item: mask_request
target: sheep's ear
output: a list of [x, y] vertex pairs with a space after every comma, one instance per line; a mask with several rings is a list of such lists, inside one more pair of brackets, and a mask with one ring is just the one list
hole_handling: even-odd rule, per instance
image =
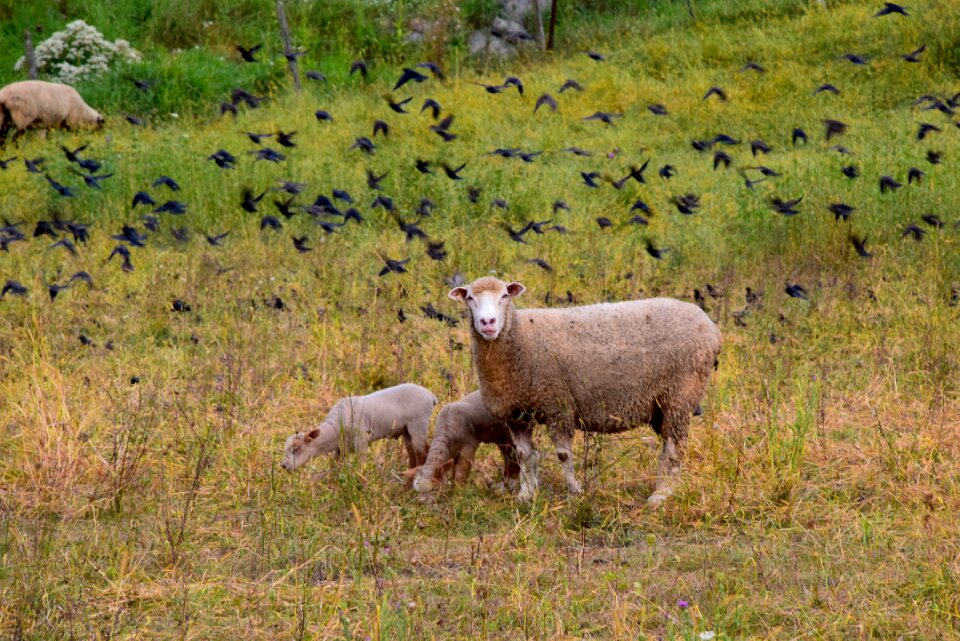
[[320, 431], [318, 427], [305, 434], [304, 439], [305, 442], [309, 442], [319, 437], [320, 435]]
[[515, 297], [519, 296], [525, 292], [525, 287], [521, 283], [517, 282], [510, 282], [506, 287], [507, 292], [511, 297]]
[[468, 294], [468, 290], [464, 287], [456, 287], [448, 293], [448, 297], [459, 302], [463, 302]]

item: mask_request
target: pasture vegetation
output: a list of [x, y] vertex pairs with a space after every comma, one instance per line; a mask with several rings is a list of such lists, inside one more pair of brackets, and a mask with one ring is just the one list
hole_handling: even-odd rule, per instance
[[[949, 2], [914, 0], [908, 18], [871, 19], [880, 3], [844, 3], [825, 12], [814, 3], [752, 3], [738, 16], [705, 2], [691, 25], [682, 6], [658, 4], [662, 17], [634, 9], [595, 25], [571, 20], [564, 52], [510, 64], [527, 89], [491, 96], [467, 81], [501, 82], [504, 68], [470, 69], [451, 48], [450, 79], [403, 87], [413, 113], [397, 116], [384, 104], [404, 53], [383, 51], [369, 84], [345, 75], [356, 37], [344, 34], [340, 56], [315, 62], [332, 81], [291, 96], [282, 75], [199, 50], [143, 63], [161, 78], [147, 128], [130, 127], [104, 93], [90, 85], [91, 105], [112, 107], [104, 133], [28, 135], [11, 155], [46, 157], [50, 175], [77, 188], [78, 196], [64, 200], [18, 162], [0, 173], [0, 211], [10, 221], [61, 218], [91, 223], [91, 238], [73, 257], [46, 238], [12, 244], [0, 258], [0, 279], [17, 278], [31, 289], [27, 298], [6, 295], [0, 305], [0, 632], [6, 639], [246, 638], [321, 639], [530, 638], [693, 639], [710, 630], [720, 639], [931, 639], [955, 637], [960, 629], [960, 405], [958, 401], [960, 132], [944, 114], [912, 106], [922, 93], [953, 94], [957, 88], [960, 17]], [[585, 303], [663, 294], [686, 299], [709, 283], [723, 294], [706, 305], [726, 336], [720, 363], [692, 435], [680, 491], [661, 509], [647, 509], [657, 452], [639, 440], [647, 431], [576, 442], [587, 494], [570, 500], [545, 436], [544, 492], [529, 506], [486, 487], [500, 464], [493, 447], [481, 452], [472, 481], [424, 505], [397, 480], [406, 458], [397, 442], [379, 443], [366, 457], [316, 461], [291, 475], [278, 467], [284, 437], [316, 423], [338, 397], [412, 380], [448, 402], [475, 389], [466, 322], [452, 328], [423, 314], [425, 304], [459, 319], [444, 279], [458, 270], [470, 279], [493, 270], [528, 286], [522, 305]], [[304, 203], [335, 188], [349, 190], [365, 219], [327, 235], [302, 213], [274, 233], [239, 206], [244, 186], [260, 194], [281, 179], [306, 182]], [[195, 78], [218, 78], [222, 91], [269, 77], [270, 102], [233, 120], [198, 107], [176, 121], [163, 117]], [[161, 215], [162, 230], [132, 252], [132, 273], [107, 260], [122, 223], [142, 225], [130, 199], [140, 189], [188, 204], [185, 216]], [[762, 137], [774, 151], [755, 163], [744, 143], [729, 150], [737, 168], [762, 163], [783, 173], [749, 190], [734, 170], [717, 169], [689, 143], [722, 132], [744, 141]], [[424, 195], [438, 206], [420, 225], [450, 252], [443, 262], [429, 259], [422, 241], [408, 242], [365, 184], [370, 168], [407, 221]], [[96, 192], [71, 175], [57, 145], [84, 145], [115, 174]], [[298, 131], [285, 162], [254, 161], [243, 131]], [[428, 95], [455, 115], [456, 142], [443, 143], [416, 111]], [[595, 171], [619, 178], [648, 158], [647, 184], [588, 189], [578, 172]], [[571, 230], [510, 241], [502, 226], [550, 218]], [[348, 148], [376, 119], [392, 125], [372, 156]], [[414, 171], [415, 158], [466, 166], [462, 183]], [[925, 181], [880, 195], [877, 180], [886, 173], [905, 183], [910, 166], [924, 169]], [[266, 9], [232, 23], [272, 39], [272, 14]], [[547, 150], [531, 164], [484, 155], [496, 147]], [[45, 288], [83, 269], [96, 285], [75, 284], [51, 302]], [[768, 206], [770, 196], [803, 197], [798, 216], [782, 217]], [[669, 198], [700, 193], [702, 206], [693, 217], [678, 214]], [[560, 112], [531, 115], [534, 99], [547, 90], [560, 100]], [[638, 197], [650, 205], [649, 227], [630, 225], [628, 208]], [[220, 170], [205, 158], [222, 147], [240, 158], [236, 170]], [[612, 127], [580, 119], [598, 109], [626, 114]], [[823, 118], [850, 123], [848, 134], [824, 142]], [[840, 200], [856, 207], [848, 222], [835, 222], [826, 205]], [[408, 273], [377, 275], [387, 259], [409, 259]], [[180, 181], [180, 193], [149, 186], [162, 173]], [[872, 57], [866, 68], [835, 59], [847, 51]], [[812, 136], [808, 145], [790, 146], [790, 132], [799, 125]], [[944, 131], [916, 141], [918, 122], [936, 123]], [[848, 239], [866, 235], [870, 259], [859, 258]], [[644, 251], [646, 239], [671, 250], [658, 262]], [[730, 102], [700, 99], [714, 84], [727, 90]], [[919, 243], [900, 235], [911, 222], [928, 230]], [[899, 59], [924, 42], [928, 45], [921, 65]], [[579, 80], [587, 91], [555, 93], [567, 77]], [[786, 296], [787, 282], [807, 288], [809, 302]], [[210, 247], [202, 235], [230, 231], [222, 247]], [[588, 159], [558, 151], [572, 144], [595, 151]], [[763, 294], [743, 317], [745, 287]], [[604, 64], [577, 53], [581, 46], [606, 52]], [[918, 222], [928, 212], [947, 221], [941, 230]], [[748, 59], [763, 63], [768, 73], [738, 72]], [[173, 226], [193, 230], [188, 244], [172, 240]], [[824, 81], [837, 85], [841, 95], [811, 94]], [[303, 235], [312, 252], [296, 252], [289, 237]], [[666, 182], [655, 171], [667, 163], [679, 174]], [[943, 151], [943, 165], [926, 163], [927, 150]], [[850, 181], [839, 170], [857, 164], [862, 177]], [[648, 103], [664, 103], [670, 116], [649, 114]], [[483, 187], [477, 205], [468, 200], [467, 185]], [[573, 211], [551, 213], [553, 200], [564, 199]], [[92, 24], [107, 11], [88, 1]], [[334, 115], [333, 123], [316, 122], [319, 107]], [[537, 256], [555, 268], [550, 274], [528, 260]], [[275, 215], [270, 191], [259, 208]], [[856, 155], [829, 150], [837, 142]]]

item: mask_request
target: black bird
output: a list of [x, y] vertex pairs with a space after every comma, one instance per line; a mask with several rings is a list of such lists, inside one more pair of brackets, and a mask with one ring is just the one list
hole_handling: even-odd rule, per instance
[[905, 8], [897, 4], [890, 2], [885, 2], [883, 7], [873, 17], [880, 17], [893, 14], [898, 14], [904, 16], [909, 16]]
[[366, 173], [367, 184], [370, 189], [377, 190], [382, 190], [380, 183], [390, 172], [385, 172], [379, 176], [378, 176], [368, 169]]
[[192, 308], [189, 303], [180, 299], [176, 299], [172, 302], [171, 307], [172, 311], [180, 313], [190, 312]]
[[867, 251], [866, 246], [867, 237], [860, 238], [852, 234], [850, 236], [850, 241], [854, 247], [858, 255], [863, 258], [871, 258], [872, 254]]
[[447, 177], [453, 180], [461, 180], [463, 179], [459, 174], [465, 167], [467, 163], [465, 162], [458, 167], [452, 168], [446, 163], [442, 164], [442, 167]]
[[261, 220], [260, 227], [261, 231], [267, 228], [278, 230], [282, 229], [282, 224], [276, 217], [269, 215], [265, 215]]
[[750, 144], [751, 152], [754, 157], [756, 157], [758, 153], [769, 154], [772, 149], [762, 140], [753, 140]]
[[543, 150], [532, 152], [520, 152], [519, 156], [524, 163], [532, 163], [539, 155], [543, 154]]
[[803, 200], [803, 196], [798, 198], [785, 201], [778, 197], [773, 197], [770, 202], [775, 211], [785, 216], [792, 216], [800, 213], [794, 208]]
[[942, 152], [937, 151], [933, 150], [928, 150], [926, 155], [926, 159], [930, 164], [935, 165], [942, 163]]
[[219, 106], [220, 111], [219, 112], [221, 117], [228, 113], [232, 115], [235, 119], [236, 118], [238, 111], [236, 106], [228, 102], [221, 102]]
[[323, 122], [327, 121], [332, 122], [333, 118], [330, 113], [324, 110], [318, 110], [315, 112], [315, 116], [318, 121]]
[[597, 188], [600, 186], [595, 180], [600, 177], [600, 172], [579, 172], [586, 186], [593, 188]]
[[925, 214], [921, 216], [921, 220], [932, 227], [939, 229], [943, 228], [945, 224], [937, 215], [932, 213], [930, 214]]
[[32, 160], [24, 157], [24, 163], [26, 168], [29, 173], [42, 173], [42, 166], [45, 161], [45, 159], [41, 157]]
[[187, 210], [185, 204], [176, 200], [169, 200], [153, 210], [153, 213], [169, 213], [179, 215], [185, 214]]
[[0, 170], [7, 170], [8, 168], [9, 163], [13, 161], [18, 159], [18, 156], [14, 156], [5, 160], [0, 160]]
[[151, 186], [156, 187], [163, 185], [169, 187], [173, 191], [179, 191], [180, 187], [178, 183], [173, 179], [167, 176], [161, 176], [155, 180]]
[[725, 168], [729, 168], [732, 163], [732, 158], [722, 150], [717, 150], [714, 155], [713, 162], [713, 166], [714, 172], [720, 164], [724, 164]]
[[51, 302], [54, 301], [59, 293], [60, 292], [69, 288], [69, 285], [58, 285], [54, 283], [48, 285], [48, 292]]
[[592, 152], [576, 147], [569, 147], [561, 150], [562, 151], [571, 153], [577, 156], [584, 157], [588, 157], [592, 155]]
[[645, 213], [649, 215], [652, 213], [649, 207], [643, 200], [638, 200], [634, 202], [629, 211], [631, 213], [637, 210], [643, 211]]
[[513, 230], [508, 224], [501, 224], [501, 227], [508, 232], [508, 234], [513, 241], [524, 244], [530, 244], [522, 237], [532, 229], [533, 225], [529, 223], [519, 230]]
[[402, 73], [395, 85], [392, 91], [396, 91], [409, 82], [421, 83], [427, 80], [428, 76], [420, 73], [414, 69], [408, 68], [403, 68]]
[[415, 159], [415, 165], [416, 169], [421, 173], [427, 174], [431, 174], [435, 173], [430, 170], [430, 162], [422, 159]]
[[291, 208], [294, 202], [294, 198], [292, 197], [284, 201], [273, 201], [273, 203], [279, 212], [281, 214], [287, 219], [292, 218], [295, 214]]
[[721, 133], [713, 137], [707, 144], [711, 147], [717, 144], [734, 145], [739, 145], [739, 140], [735, 139], [728, 135]]
[[113, 239], [127, 242], [134, 247], [144, 247], [147, 237], [142, 235], [136, 228], [128, 225], [123, 225], [121, 232], [122, 233], [112, 236]]
[[504, 210], [509, 210], [509, 205], [504, 199], [500, 198], [496, 198], [491, 201], [491, 207], [497, 207]]
[[785, 290], [789, 297], [798, 298], [807, 301], [809, 301], [807, 290], [801, 285], [787, 283]]
[[445, 259], [448, 254], [444, 247], [444, 241], [439, 241], [437, 242], [428, 242], [427, 255], [434, 260], [441, 261]]
[[266, 97], [259, 97], [252, 94], [241, 88], [234, 88], [231, 92], [231, 104], [238, 106], [242, 103], [251, 109], [259, 108], [259, 104], [269, 99]]
[[156, 217], [148, 214], [141, 217], [141, 219], [144, 223], [145, 228], [149, 231], [156, 232], [160, 232], [159, 219]]
[[727, 101], [728, 97], [722, 88], [716, 86], [712, 86], [706, 93], [702, 99], [703, 102], [715, 95], [722, 101]]
[[407, 271], [405, 265], [409, 262], [410, 258], [399, 261], [387, 258], [384, 259], [385, 265], [378, 274], [378, 276], [383, 276], [390, 272], [397, 273], [406, 273]]
[[455, 139], [457, 136], [449, 132], [449, 128], [450, 128], [454, 119], [454, 115], [449, 115], [435, 125], [431, 125], [430, 129], [442, 137], [446, 143]]
[[357, 138], [354, 143], [348, 150], [359, 149], [366, 154], [373, 154], [377, 146], [367, 137], [362, 136]]
[[354, 201], [351, 195], [347, 192], [345, 190], [333, 189], [332, 192], [333, 197], [349, 204], [353, 204]]
[[818, 87], [812, 94], [816, 95], [823, 92], [828, 92], [836, 95], [840, 95], [840, 90], [833, 85], [828, 83], [825, 83]]
[[80, 280], [85, 282], [91, 287], [95, 286], [93, 280], [89, 273], [81, 270], [73, 274], [68, 281], [68, 285], [72, 285], [76, 281]]
[[0, 300], [8, 293], [21, 296], [26, 295], [28, 288], [24, 286], [19, 282], [15, 280], [9, 279], [5, 283], [0, 293]]
[[285, 51], [283, 54], [288, 62], [296, 62], [297, 59], [306, 55], [306, 52], [302, 51]]
[[889, 190], [891, 191], [895, 191], [903, 185], [890, 176], [881, 176], [879, 182], [881, 194], [885, 193]]
[[677, 174], [676, 168], [669, 164], [667, 164], [660, 168], [658, 172], [659, 176], [664, 179], [668, 180]]
[[911, 167], [908, 172], [908, 184], [912, 184], [915, 180], [919, 184], [921, 183], [922, 179], [925, 175], [923, 171], [915, 167]]
[[69, 162], [77, 163], [81, 160], [77, 154], [78, 154], [89, 146], [86, 144], [82, 145], [73, 150], [71, 150], [65, 146], [61, 144], [60, 147], [64, 154], [66, 158]]
[[146, 127], [146, 121], [139, 117], [129, 114], [123, 114], [128, 123], [134, 126], [141, 126]]
[[842, 172], [847, 178], [853, 179], [859, 176], [859, 171], [857, 167], [853, 165], [849, 165], [842, 168]]
[[257, 52], [261, 50], [263, 45], [261, 43], [249, 48], [249, 49], [237, 44], [236, 49], [240, 54], [242, 59], [249, 63], [259, 62], [254, 56]]
[[552, 210], [555, 215], [559, 210], [571, 211], [571, 208], [565, 201], [561, 200], [556, 200], [552, 206]]
[[258, 196], [254, 197], [252, 190], [248, 188], [243, 188], [242, 195], [241, 207], [246, 211], [250, 213], [256, 213], [258, 204], [263, 198], [267, 192], [265, 191]]
[[[307, 187], [306, 183], [300, 183], [283, 180], [279, 180], [279, 186], [273, 189], [276, 191], [282, 191], [294, 196], [299, 194]], [[334, 190], [334, 194], [336, 197], [336, 190]]]
[[111, 262], [114, 256], [120, 256], [122, 260], [121, 265], [121, 269], [126, 272], [132, 272], [134, 269], [131, 260], [129, 249], [124, 244], [117, 244], [112, 251], [107, 260]]
[[862, 56], [856, 54], [850, 53], [846, 53], [838, 57], [838, 60], [845, 60], [850, 62], [856, 65], [864, 66], [868, 64], [868, 59]]
[[828, 207], [829, 211], [834, 214], [836, 222], [842, 220], [846, 221], [855, 208], [844, 203], [831, 203]]
[[276, 134], [276, 139], [278, 144], [282, 146], [290, 148], [296, 146], [292, 139], [297, 132], [293, 131], [286, 133], [282, 131], [278, 131]]
[[652, 114], [659, 116], [665, 116], [669, 115], [667, 108], [663, 104], [657, 103], [648, 105], [647, 108]]
[[297, 237], [296, 236], [292, 237], [292, 241], [295, 248], [299, 253], [305, 253], [313, 250], [312, 248], [307, 246], [308, 237], [306, 235]]
[[761, 73], [765, 73], [765, 68], [759, 64], [752, 61], [748, 61], [740, 70], [741, 73], [751, 70]]
[[551, 265], [541, 258], [537, 257], [528, 260], [525, 262], [534, 264], [538, 266], [542, 269], [548, 272], [552, 272], [554, 271]]
[[468, 198], [470, 202], [475, 204], [477, 203], [482, 192], [481, 187], [477, 186], [469, 186], [467, 189]]
[[387, 211], [393, 212], [396, 208], [391, 198], [383, 195], [378, 195], [371, 204], [371, 209], [376, 209], [377, 207], [381, 207]]
[[372, 137], [376, 137], [378, 133], [382, 133], [386, 138], [389, 134], [389, 125], [385, 122], [381, 120], [374, 120], [373, 126]]
[[613, 222], [609, 218], [601, 216], [596, 218], [596, 221], [599, 227], [602, 229], [608, 228], [613, 226]]
[[172, 228], [171, 233], [176, 240], [180, 242], [188, 242], [190, 237], [188, 229], [185, 227], [180, 227], [178, 228]]
[[437, 79], [443, 80], [445, 76], [441, 68], [435, 63], [429, 61], [425, 61], [414, 65], [419, 68], [425, 68], [429, 70]]
[[562, 93], [567, 90], [570, 89], [583, 92], [584, 88], [576, 81], [572, 79], [567, 79], [559, 89], [559, 93]]
[[327, 77], [322, 73], [318, 71], [314, 70], [309, 70], [305, 72], [305, 76], [309, 79], [321, 82], [327, 82]]
[[356, 208], [349, 208], [343, 213], [344, 219], [344, 223], [350, 220], [353, 220], [359, 224], [363, 221], [363, 218], [359, 212]]
[[910, 236], [916, 241], [921, 241], [926, 234], [926, 230], [925, 230], [914, 224], [909, 224], [904, 230], [900, 237], [904, 238]]
[[52, 238], [56, 238], [59, 236], [49, 221], [43, 220], [39, 220], [34, 229], [33, 235], [34, 239], [43, 235], [48, 235]]
[[75, 193], [70, 187], [59, 183], [53, 179], [48, 175], [44, 175], [49, 184], [57, 191], [60, 196], [67, 197], [74, 197]]
[[407, 222], [398, 216], [395, 216], [396, 221], [400, 230], [405, 234], [405, 241], [409, 242], [415, 238], [427, 239], [427, 235], [419, 226], [419, 220], [412, 222]]
[[792, 134], [792, 143], [795, 147], [799, 139], [805, 144], [807, 143], [808, 139], [807, 135], [803, 129], [799, 128], [794, 128]]
[[207, 158], [207, 160], [213, 160], [217, 166], [223, 169], [233, 169], [238, 159], [226, 150], [221, 149], [216, 152]]
[[432, 117], [435, 121], [438, 117], [442, 110], [441, 105], [435, 100], [431, 98], [427, 98], [424, 102], [419, 113], [423, 113], [425, 110], [430, 109]]
[[608, 125], [613, 126], [612, 118], [619, 118], [623, 117], [623, 114], [617, 113], [611, 113], [600, 111], [598, 111], [593, 114], [582, 119], [585, 120], [598, 120]]
[[72, 242], [69, 239], [63, 238], [50, 245], [49, 249], [53, 249], [57, 247], [62, 247], [68, 251], [72, 255], [76, 256], [77, 254], [76, 248]]
[[912, 63], [917, 63], [921, 62], [921, 55], [925, 52], [926, 48], [926, 44], [923, 44], [917, 49], [913, 51], [906, 54], [901, 55], [901, 58], [906, 61]]
[[556, 101], [550, 94], [544, 93], [536, 101], [534, 111], [533, 113], [536, 113], [540, 107], [545, 105], [550, 107], [551, 111], [556, 112], [558, 108], [558, 105]]
[[412, 100], [412, 96], [406, 99], [398, 102], [394, 102], [390, 96], [385, 96], [385, 100], [387, 101], [389, 107], [395, 112], [401, 114], [405, 114], [409, 113], [403, 107]]
[[212, 235], [206, 235], [206, 239], [210, 246], [221, 246], [222, 242], [227, 236], [230, 232], [223, 232], [223, 233], [211, 236]]
[[600, 62], [606, 60], [606, 58], [603, 54], [590, 50], [583, 52], [593, 60]]
[[286, 156], [269, 147], [265, 147], [258, 150], [247, 152], [255, 155], [255, 161], [265, 160], [271, 162], [278, 163], [286, 159]]
[[502, 85], [491, 85], [483, 83], [470, 81], [470, 84], [476, 85], [484, 88], [487, 93], [494, 94], [498, 94], [502, 92], [506, 88]]
[[632, 224], [647, 226], [649, 225], [649, 221], [641, 215], [637, 214], [630, 218], [628, 222]]
[[940, 132], [943, 130], [938, 127], [932, 124], [926, 123], [921, 123], [918, 130], [916, 138], [919, 141], [924, 139], [929, 133], [934, 132]]
[[521, 80], [519, 78], [510, 76], [512, 77], [507, 77], [502, 85], [504, 89], [510, 86], [515, 86], [517, 89], [519, 94], [523, 95], [524, 91], [524, 87]]
[[146, 92], [155, 85], [158, 81], [154, 79], [152, 80], [142, 80], [134, 78], [132, 81], [136, 88], [141, 91]]
[[835, 135], [841, 135], [845, 133], [848, 125], [839, 121], [831, 119], [824, 119], [823, 123], [825, 126], [825, 138], [827, 142]]
[[433, 201], [428, 198], [422, 198], [416, 210], [417, 213], [422, 217], [430, 217], [431, 214], [436, 205]]
[[663, 258], [666, 253], [670, 251], [668, 248], [657, 248], [648, 237], [645, 241], [645, 249], [648, 254], [655, 259], [659, 260]]
[[357, 60], [352, 63], [349, 71], [349, 75], [353, 75], [355, 72], [359, 71], [364, 79], [367, 79], [368, 75], [368, 69], [365, 61]]
[[699, 195], [689, 193], [684, 195], [672, 197], [670, 202], [674, 204], [679, 213], [686, 215], [693, 215], [700, 206]]

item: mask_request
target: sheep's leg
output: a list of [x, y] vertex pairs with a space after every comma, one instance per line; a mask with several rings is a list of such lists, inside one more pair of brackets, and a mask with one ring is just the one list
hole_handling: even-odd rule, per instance
[[512, 445], [506, 444], [498, 444], [497, 446], [501, 453], [504, 462], [503, 473], [503, 484], [509, 491], [513, 492], [517, 491], [519, 482], [520, 469], [515, 450]]
[[461, 450], [454, 468], [454, 482], [458, 484], [464, 483], [469, 477], [472, 468], [472, 464], [475, 456], [475, 447], [470, 445], [465, 445]]
[[414, 468], [423, 463], [419, 460], [410, 436], [405, 430], [401, 435], [402, 440], [408, 456], [409, 463], [408, 468]]
[[426, 462], [429, 446], [426, 436], [427, 432], [427, 425], [423, 425], [421, 429], [416, 429], [412, 435], [408, 429], [406, 433], [410, 440], [413, 453], [416, 458], [416, 465], [422, 465]]
[[582, 485], [576, 477], [574, 463], [574, 459], [572, 449], [572, 441], [573, 435], [571, 431], [561, 430], [552, 435], [556, 450], [570, 494], [577, 495], [582, 493]]
[[673, 411], [665, 413], [662, 436], [663, 444], [659, 460], [657, 481], [655, 491], [648, 499], [648, 505], [659, 505], [668, 497], [673, 494], [675, 483], [679, 474], [686, 443], [690, 419], [687, 413]]
[[530, 501], [539, 489], [538, 460], [538, 454], [534, 448], [532, 440], [532, 429], [526, 426], [518, 427], [511, 426], [510, 430], [520, 469], [520, 487], [517, 498], [520, 502]]

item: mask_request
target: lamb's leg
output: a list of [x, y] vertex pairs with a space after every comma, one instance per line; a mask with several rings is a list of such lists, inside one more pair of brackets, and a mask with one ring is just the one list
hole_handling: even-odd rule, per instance
[[577, 495], [582, 494], [582, 485], [576, 477], [572, 447], [572, 440], [573, 436], [572, 431], [560, 430], [552, 434], [556, 450], [570, 494]]
[[511, 492], [517, 491], [520, 473], [520, 469], [515, 450], [513, 446], [509, 444], [496, 444], [502, 455], [504, 464], [503, 471], [503, 484]]
[[663, 445], [659, 459], [657, 483], [654, 493], [648, 498], [648, 505], [659, 505], [668, 497], [673, 494], [677, 478], [680, 470], [688, 433], [690, 417], [686, 412], [665, 411], [664, 416], [662, 437]]
[[407, 429], [407, 435], [410, 440], [413, 453], [417, 461], [416, 465], [423, 465], [426, 460], [429, 448], [429, 444], [426, 437], [428, 430], [428, 425], [424, 424], [416, 427], [413, 431]]
[[400, 435], [408, 456], [409, 463], [408, 468], [414, 468], [422, 464], [424, 462], [419, 460], [410, 436], [406, 430]]
[[516, 427], [511, 426], [510, 430], [520, 469], [520, 488], [516, 498], [521, 502], [530, 501], [539, 489], [538, 460], [538, 454], [534, 448], [532, 440], [532, 429], [524, 425]]
[[472, 464], [475, 456], [475, 447], [471, 445], [465, 445], [461, 450], [454, 468], [454, 482], [458, 484], [464, 483], [469, 477], [472, 468]]

